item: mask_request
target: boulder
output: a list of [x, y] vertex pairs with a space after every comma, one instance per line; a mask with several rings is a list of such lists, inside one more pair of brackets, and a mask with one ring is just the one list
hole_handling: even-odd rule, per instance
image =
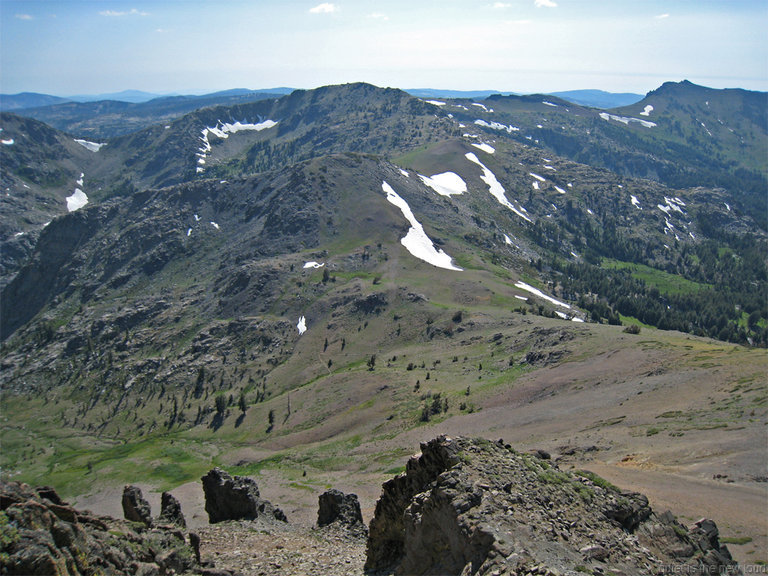
[[125, 519], [134, 522], [140, 522], [148, 526], [152, 526], [152, 517], [150, 504], [143, 497], [141, 489], [135, 486], [129, 485], [125, 485], [122, 496], [122, 506]]
[[259, 490], [255, 481], [246, 477], [232, 476], [219, 468], [214, 468], [201, 478], [205, 497], [205, 509], [209, 516], [209, 523], [216, 523], [229, 520], [253, 520], [259, 517], [270, 517], [282, 521], [288, 521], [282, 510], [273, 506], [269, 501], [261, 499]]
[[319, 496], [319, 504], [317, 525], [320, 527], [328, 525], [335, 522], [348, 526], [363, 526], [363, 520], [360, 506], [358, 498], [356, 494], [347, 494], [335, 489], [330, 489]]

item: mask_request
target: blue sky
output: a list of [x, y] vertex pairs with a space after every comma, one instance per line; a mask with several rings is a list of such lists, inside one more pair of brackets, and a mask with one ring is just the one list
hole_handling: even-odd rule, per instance
[[124, 0], [0, 0], [0, 92], [32, 91], [63, 95], [102, 93], [136, 89], [159, 93], [207, 92], [229, 88], [312, 87], [357, 81], [402, 88], [487, 89], [525, 93], [587, 88], [644, 93], [667, 81], [689, 80], [706, 86], [768, 90], [768, 0], [336, 0], [329, 2], [294, 0], [169, 0], [149, 2]]

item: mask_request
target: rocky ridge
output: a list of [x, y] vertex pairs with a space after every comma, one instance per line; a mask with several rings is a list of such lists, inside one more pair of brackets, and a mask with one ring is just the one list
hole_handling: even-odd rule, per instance
[[256, 483], [251, 478], [232, 476], [216, 468], [203, 477], [211, 525], [186, 536], [175, 524], [163, 524], [165, 513], [153, 521], [140, 491], [127, 485], [124, 494], [126, 517], [141, 509], [138, 521], [131, 522], [80, 512], [63, 502], [52, 488], [36, 488], [17, 483], [4, 483], [0, 489], [0, 562], [6, 574], [121, 574], [164, 575], [178, 573], [213, 575], [309, 574], [326, 575], [348, 574], [563, 575], [592, 574], [655, 575], [676, 573], [741, 574], [726, 547], [720, 544], [716, 523], [705, 518], [686, 528], [669, 512], [653, 512], [645, 495], [620, 490], [590, 472], [561, 472], [544, 451], [522, 454], [500, 441], [441, 436], [421, 445], [422, 454], [411, 458], [405, 472], [385, 483], [368, 531], [363, 527], [357, 495], [330, 490], [320, 496], [317, 527], [291, 525], [272, 504], [261, 499]]
[[[14, 482], [3, 482], [0, 486], [0, 570], [2, 574], [24, 576], [32, 574], [65, 575], [95, 575], [132, 574], [146, 576], [189, 572], [197, 565], [192, 544], [196, 537], [190, 533], [190, 541], [177, 526], [154, 523], [150, 526], [143, 521], [128, 521], [77, 510], [63, 501], [52, 488], [33, 488], [28, 485]], [[128, 490], [128, 500], [136, 496], [136, 503], [142, 500], [140, 493]]]
[[409, 460], [405, 473], [385, 483], [371, 524], [367, 547], [366, 572], [376, 574], [547, 574], [606, 573], [631, 575], [672, 573], [680, 570], [699, 573], [739, 572], [726, 547], [719, 544], [717, 526], [710, 520], [702, 519], [689, 529], [680, 524], [671, 512], [655, 513], [642, 494], [622, 491], [591, 474], [564, 472], [541, 455], [518, 454], [502, 441], [492, 442], [485, 440], [441, 436], [421, 446], [422, 454]]

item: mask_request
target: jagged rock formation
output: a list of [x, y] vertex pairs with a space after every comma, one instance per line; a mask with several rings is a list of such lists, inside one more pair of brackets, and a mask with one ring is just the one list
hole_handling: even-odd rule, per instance
[[67, 504], [50, 488], [33, 489], [28, 485], [15, 482], [1, 482], [0, 490], [0, 574], [16, 575], [42, 574], [60, 576], [68, 575], [161, 574], [199, 572], [192, 549], [186, 543], [184, 534], [179, 530], [160, 527], [148, 528], [139, 523], [134, 523], [77, 510]]
[[140, 522], [148, 526], [152, 525], [151, 507], [148, 501], [144, 499], [141, 489], [135, 486], [129, 485], [125, 485], [122, 496], [122, 506], [125, 519], [134, 522]]
[[689, 530], [680, 524], [671, 513], [654, 514], [643, 495], [621, 491], [591, 474], [564, 472], [540, 457], [517, 453], [501, 442], [443, 436], [421, 445], [422, 455], [409, 460], [405, 473], [385, 483], [370, 526], [365, 569], [367, 573], [424, 574], [555, 574], [572, 573], [657, 574], [671, 568], [717, 574], [722, 569], [740, 573], [725, 546], [720, 546], [714, 521], [702, 520]]
[[272, 505], [269, 501], [262, 499], [256, 482], [250, 478], [238, 476], [233, 477], [219, 468], [214, 468], [201, 478], [205, 495], [205, 509], [209, 516], [209, 522], [212, 524], [228, 520], [252, 520], [264, 515], [271, 516], [278, 520], [288, 522], [283, 510]]
[[317, 525], [321, 527], [336, 523], [344, 526], [352, 530], [365, 530], [365, 528], [358, 498], [356, 494], [346, 494], [336, 489], [331, 489], [318, 496], [319, 503]]
[[181, 506], [178, 500], [169, 492], [163, 492], [161, 496], [161, 513], [158, 519], [158, 521], [162, 523], [175, 525], [181, 528], [186, 528], [186, 521], [181, 509]]

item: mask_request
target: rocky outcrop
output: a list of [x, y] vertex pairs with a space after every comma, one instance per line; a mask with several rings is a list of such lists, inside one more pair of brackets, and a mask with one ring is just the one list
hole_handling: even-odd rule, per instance
[[169, 492], [163, 492], [161, 496], [161, 513], [158, 519], [160, 523], [175, 525], [181, 528], [186, 528], [186, 521], [182, 512], [180, 502]]
[[682, 570], [739, 573], [726, 547], [719, 545], [715, 523], [704, 519], [688, 530], [670, 513], [654, 514], [643, 495], [618, 490], [590, 473], [564, 472], [547, 460], [516, 452], [501, 442], [443, 436], [421, 445], [422, 454], [409, 460], [405, 473], [385, 483], [370, 526], [365, 567], [367, 574], [515, 574], [610, 573], [640, 575], [658, 574], [671, 565]]
[[209, 516], [209, 522], [212, 524], [228, 520], [253, 520], [261, 516], [272, 517], [281, 521], [288, 521], [282, 510], [272, 505], [269, 501], [261, 499], [259, 490], [255, 481], [246, 477], [232, 476], [219, 468], [214, 468], [201, 478], [205, 497], [205, 509]]
[[148, 526], [152, 525], [151, 507], [148, 501], [144, 499], [141, 489], [135, 486], [130, 485], [126, 485], [123, 490], [122, 499], [122, 506], [125, 519], [134, 522], [140, 522]]
[[317, 525], [321, 527], [336, 523], [352, 529], [365, 529], [360, 506], [358, 498], [356, 494], [346, 494], [336, 489], [330, 489], [319, 496], [319, 503]]
[[50, 575], [145, 574], [166, 575], [176, 573], [200, 572], [193, 551], [186, 543], [184, 534], [180, 530], [160, 527], [149, 528], [139, 524], [102, 516], [95, 516], [88, 512], [77, 510], [66, 503], [50, 488], [35, 490], [27, 485], [14, 482], [1, 482], [0, 487], [0, 573], [11, 575], [45, 574]]

